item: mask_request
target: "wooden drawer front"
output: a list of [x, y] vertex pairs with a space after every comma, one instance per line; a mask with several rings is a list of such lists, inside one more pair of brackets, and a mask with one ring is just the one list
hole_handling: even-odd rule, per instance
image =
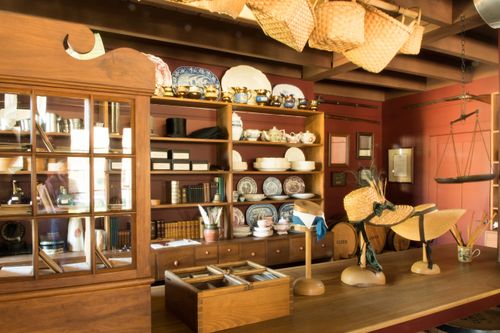
[[219, 263], [223, 263], [227, 262], [236, 261], [240, 260], [240, 257], [239, 244], [222, 244], [218, 246], [219, 254]]
[[331, 232], [327, 232], [326, 236], [321, 240], [316, 242], [316, 238], [315, 234], [314, 237], [312, 241], [312, 254], [313, 258], [321, 258], [332, 257], [333, 253], [333, 236]]
[[281, 264], [289, 262], [289, 243], [288, 239], [282, 239], [278, 240], [268, 241], [267, 248], [268, 246], [267, 257], [267, 265], [272, 265]]
[[217, 244], [212, 244], [214, 245], [208, 245], [196, 246], [195, 249], [195, 259], [196, 261], [200, 260], [215, 259], [215, 261], [217, 261], [218, 255], [218, 248]]
[[241, 252], [240, 259], [243, 260], [248, 260], [264, 265], [266, 264], [266, 242], [262, 240], [263, 241], [259, 241], [244, 243], [240, 243], [240, 254]]
[[305, 239], [302, 235], [302, 237], [298, 237], [290, 238], [290, 262], [304, 261], [305, 259]]
[[159, 281], [164, 280], [164, 270], [170, 270], [180, 268], [184, 268], [194, 266], [194, 254], [193, 247], [187, 247], [185, 248], [176, 248], [171, 251], [164, 251], [156, 253], [156, 265], [157, 275], [156, 280]]

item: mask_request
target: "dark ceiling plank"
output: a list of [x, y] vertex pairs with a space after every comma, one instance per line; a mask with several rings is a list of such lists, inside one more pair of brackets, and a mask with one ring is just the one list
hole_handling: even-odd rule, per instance
[[332, 68], [328, 69], [324, 69], [315, 67], [304, 67], [303, 72], [303, 78], [309, 80], [315, 81], [319, 81], [339, 74], [349, 72], [359, 68], [359, 66], [355, 65], [342, 55], [337, 53], [333, 54], [333, 59]]
[[[498, 49], [496, 45], [492, 45], [472, 38], [464, 38], [465, 55], [464, 58], [467, 59], [490, 65], [498, 65], [499, 61], [498, 56]], [[451, 36], [433, 42], [424, 46], [425, 49], [457, 57], [461, 57], [461, 38], [457, 36]]]
[[117, 0], [89, 0], [76, 2], [71, 0], [38, 1], [18, 0], [1, 0], [0, 9], [34, 15], [81, 23], [97, 30], [158, 41], [197, 47], [263, 59], [298, 65], [306, 65], [327, 68], [331, 68], [331, 54], [323, 51], [308, 49], [300, 53], [264, 35], [260, 29], [217, 21], [195, 15], [161, 9], [154, 7]]
[[422, 91], [426, 90], [426, 81], [424, 78], [404, 77], [397, 75], [391, 75], [383, 72], [379, 74], [375, 74], [358, 70], [360, 71], [353, 71], [336, 75], [330, 78], [331, 80], [357, 83], [365, 85], [370, 85], [408, 91]]
[[315, 94], [320, 95], [331, 95], [338, 96], [349, 97], [367, 100], [378, 101], [385, 101], [385, 92], [383, 89], [370, 87], [371, 88], [359, 87], [355, 87], [351, 85], [342, 84], [336, 83], [329, 83], [319, 82], [314, 85], [314, 90]]
[[485, 24], [484, 20], [480, 17], [478, 12], [471, 14], [464, 19], [463, 26], [461, 21], [459, 18], [457, 21], [450, 25], [439, 28], [429, 32], [424, 35], [422, 43], [424, 46], [432, 43], [435, 41], [454, 35], [459, 34], [463, 29], [466, 31], [479, 27]]

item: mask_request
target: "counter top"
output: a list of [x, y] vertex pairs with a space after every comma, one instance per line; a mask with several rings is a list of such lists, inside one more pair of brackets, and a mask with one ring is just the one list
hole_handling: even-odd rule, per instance
[[[383, 267], [387, 282], [385, 286], [359, 288], [346, 285], [340, 282], [340, 274], [345, 267], [356, 264], [356, 259], [351, 259], [328, 262], [313, 265], [313, 277], [324, 281], [326, 292], [321, 296], [294, 296], [291, 316], [227, 330], [233, 332], [363, 332], [381, 330], [388, 332], [411, 332], [432, 327], [451, 320], [500, 304], [500, 263], [496, 263], [497, 249], [480, 247], [482, 254], [469, 264], [459, 263], [456, 257], [456, 246], [452, 244], [435, 246], [432, 248], [434, 262], [440, 266], [441, 274], [427, 276], [415, 274], [410, 271], [412, 263], [421, 259], [422, 253], [421, 249], [412, 249], [400, 252], [389, 252], [376, 256]], [[164, 286], [152, 287], [152, 332], [191, 332], [187, 327], [164, 309]], [[295, 278], [303, 276], [306, 272], [303, 266], [279, 270]], [[251, 316], [251, 308], [247, 312]]]

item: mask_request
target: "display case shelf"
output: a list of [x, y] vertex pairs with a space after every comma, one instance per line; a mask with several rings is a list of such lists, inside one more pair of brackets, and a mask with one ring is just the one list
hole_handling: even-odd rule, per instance
[[272, 146], [293, 147], [303, 148], [318, 147], [322, 147], [323, 145], [319, 143], [309, 144], [297, 143], [281, 142], [277, 142], [255, 141], [244, 141], [234, 140], [233, 142], [232, 140], [233, 146], [255, 146], [253, 145], [258, 146], [260, 145], [265, 146]]
[[204, 139], [190, 138], [164, 137], [154, 136], [150, 136], [150, 140], [153, 142], [163, 142], [184, 143], [192, 143], [203, 144], [207, 144], [214, 143], [212, 144], [221, 143], [228, 143], [229, 141], [230, 140], [216, 139]]
[[230, 174], [228, 173], [230, 172], [221, 170], [209, 171], [191, 171], [185, 170], [187, 171], [151, 171], [151, 175], [219, 175]]
[[171, 209], [184, 208], [188, 208], [197, 207], [198, 205], [204, 207], [214, 207], [227, 206], [228, 204], [227, 202], [223, 202], [217, 203], [210, 202], [208, 203], [190, 203], [170, 204], [163, 204], [151, 206], [151, 208], [156, 210], [163, 209]]
[[240, 171], [236, 172], [233, 172], [233, 174], [238, 175], [269, 175], [267, 174], [274, 175], [300, 175], [304, 174], [305, 175], [309, 174], [313, 175], [316, 174], [321, 174], [324, 172], [320, 171]]
[[[257, 204], [273, 204], [292, 203], [296, 201], [301, 199], [291, 198], [290, 199], [282, 200], [274, 200], [266, 199], [259, 201], [245, 201], [241, 202], [241, 201], [231, 203], [235, 206], [241, 206]], [[307, 200], [315, 202], [319, 202], [323, 201], [323, 199], [319, 197], [312, 197], [314, 198], [307, 199]]]

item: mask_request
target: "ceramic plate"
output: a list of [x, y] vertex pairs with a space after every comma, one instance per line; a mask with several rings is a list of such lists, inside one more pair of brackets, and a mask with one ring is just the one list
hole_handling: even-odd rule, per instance
[[246, 223], [252, 227], [257, 226], [256, 221], [265, 217], [272, 216], [274, 224], [278, 221], [278, 213], [274, 205], [270, 204], [255, 204], [250, 206], [249, 206], [246, 212]]
[[300, 199], [309, 199], [314, 197], [316, 195], [313, 193], [295, 193], [291, 195], [293, 198]]
[[303, 152], [300, 148], [294, 147], [292, 147], [288, 149], [285, 154], [285, 158], [290, 162], [295, 161], [305, 161], [305, 156]]
[[[182, 66], [175, 69], [172, 73], [172, 85], [175, 86], [182, 85], [203, 87], [206, 85], [212, 84], [216, 86], [218, 91], [218, 99], [220, 98], [221, 88], [219, 80], [215, 74], [209, 70], [204, 68], [198, 67], [186, 66]], [[204, 94], [202, 94], [202, 99], [204, 99]]]
[[284, 200], [288, 199], [289, 196], [287, 195], [274, 195], [272, 196], [268, 196], [269, 199], [278, 201], [280, 200]]
[[145, 54], [151, 62], [152, 61], [155, 65], [155, 79], [156, 85], [157, 87], [166, 86], [172, 86], [172, 75], [167, 64], [160, 58], [156, 56], [149, 54]]
[[236, 162], [242, 162], [242, 158], [241, 154], [237, 151], [236, 150], [232, 150], [232, 158], [233, 164]]
[[[249, 194], [256, 194], [257, 192], [257, 184], [255, 180], [253, 178], [249, 177], [243, 177], [238, 181], [237, 186], [237, 190], [240, 195]], [[293, 192], [296, 193], [298, 192]]]
[[275, 86], [274, 87], [272, 91], [272, 95], [280, 95], [284, 96], [293, 95], [296, 99], [300, 98], [304, 98], [304, 95], [300, 88], [297, 87], [293, 85], [287, 84], [279, 84]]
[[305, 190], [305, 184], [302, 178], [301, 178], [297, 176], [290, 176], [284, 180], [283, 186], [285, 194], [291, 195], [294, 194], [299, 193], [303, 193]]
[[278, 212], [280, 220], [281, 219], [285, 219], [289, 221], [290, 222], [292, 222], [292, 218], [294, 205], [293, 203], [286, 203], [282, 205], [281, 205]]
[[235, 207], [233, 207], [233, 226], [244, 225], [245, 223], [245, 218], [242, 212], [239, 208]]
[[266, 196], [271, 196], [280, 195], [282, 192], [282, 185], [279, 179], [278, 179], [274, 177], [269, 177], [264, 180], [263, 185], [263, 191]]
[[251, 90], [260, 89], [272, 90], [271, 84], [264, 73], [257, 69], [253, 67], [245, 65], [240, 65], [233, 67], [229, 68], [225, 73], [222, 78], [221, 83], [223, 91], [230, 91], [230, 87], [246, 87]]

